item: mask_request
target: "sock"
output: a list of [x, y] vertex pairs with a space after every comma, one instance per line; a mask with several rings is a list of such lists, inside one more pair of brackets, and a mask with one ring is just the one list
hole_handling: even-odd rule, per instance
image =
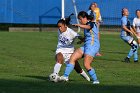
[[128, 58], [132, 58], [131, 57], [134, 53], [132, 48], [131, 48], [127, 56]]
[[54, 69], [53, 73], [57, 73], [58, 74], [61, 68], [62, 64], [58, 63], [56, 63], [54, 67]]
[[93, 68], [89, 70], [88, 71], [88, 72], [91, 77], [94, 81], [97, 80], [97, 77], [94, 69]]
[[74, 65], [72, 64], [67, 64], [64, 74], [64, 77], [68, 77], [74, 68]]
[[137, 61], [138, 59], [138, 55], [137, 51], [138, 53], [137, 49], [134, 53], [134, 61]]
[[140, 43], [139, 46], [140, 48]]
[[79, 74], [88, 81], [90, 81], [90, 78], [89, 77], [83, 69], [82, 68], [82, 72]]

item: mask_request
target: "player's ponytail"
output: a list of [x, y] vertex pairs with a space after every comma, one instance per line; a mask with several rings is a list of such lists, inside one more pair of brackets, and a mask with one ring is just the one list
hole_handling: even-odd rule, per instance
[[70, 26], [71, 16], [74, 15], [73, 13], [69, 15], [68, 18], [65, 18], [66, 23], [67, 27], [69, 24]]
[[57, 23], [57, 25], [60, 23], [68, 26], [69, 24], [70, 26], [71, 16], [75, 14], [72, 13], [72, 14], [68, 16], [68, 17], [64, 19], [60, 19]]

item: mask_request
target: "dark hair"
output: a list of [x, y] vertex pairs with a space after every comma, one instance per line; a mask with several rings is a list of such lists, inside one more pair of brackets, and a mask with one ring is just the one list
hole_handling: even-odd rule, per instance
[[66, 25], [66, 21], [64, 19], [60, 19], [59, 21], [58, 19], [57, 25], [60, 23]]
[[58, 26], [58, 23], [61, 23], [68, 26], [69, 24], [70, 26], [71, 16], [74, 15], [73, 13], [71, 14], [66, 18], [64, 19], [60, 19], [57, 23]]
[[82, 11], [80, 12], [79, 12], [78, 16], [78, 20], [80, 17], [85, 18], [85, 17], [89, 20], [93, 20], [94, 19], [94, 15], [92, 11], [88, 16], [87, 12], [83, 11]]
[[84, 11], [82, 11], [78, 13], [78, 20], [80, 17], [85, 18], [85, 17], [88, 18], [88, 14]]
[[97, 4], [98, 3], [94, 2], [90, 4], [89, 9], [90, 11], [93, 4], [94, 5], [97, 7]]
[[137, 8], [136, 13], [139, 11], [140, 11], [140, 9], [138, 9]]

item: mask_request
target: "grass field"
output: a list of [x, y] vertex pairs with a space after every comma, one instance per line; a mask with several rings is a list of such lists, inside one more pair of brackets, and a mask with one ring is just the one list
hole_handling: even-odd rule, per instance
[[[101, 37], [101, 52], [104, 56], [95, 58], [95, 62], [93, 62], [92, 66], [95, 67], [100, 83], [99, 85], [94, 85], [90, 82], [87, 81], [80, 76], [74, 71], [71, 73], [70, 78], [70, 82], [64, 83], [65, 82], [57, 83], [50, 82], [46, 79], [51, 72], [52, 74], [53, 67], [55, 63], [54, 57], [56, 45], [57, 43], [57, 32], [0, 32], [0, 93], [140, 93], [140, 65], [139, 63], [135, 63], [133, 62], [133, 58], [131, 59], [131, 63], [125, 63], [121, 62], [127, 54], [130, 47], [121, 40], [119, 36], [119, 33], [112, 33], [102, 32]], [[60, 73], [62, 76], [65, 66], [65, 65], [64, 65]], [[82, 60], [80, 60], [80, 62], [83, 68]], [[81, 45], [76, 45], [77, 48]]]

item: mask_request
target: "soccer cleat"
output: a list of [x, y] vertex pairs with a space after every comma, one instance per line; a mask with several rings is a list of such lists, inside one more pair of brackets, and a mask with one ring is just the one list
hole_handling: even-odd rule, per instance
[[67, 81], [65, 82], [69, 81], [68, 77], [61, 76], [59, 79], [59, 81]]
[[130, 63], [130, 59], [127, 57], [126, 57], [123, 62]]
[[100, 83], [99, 80], [95, 80], [94, 82], [93, 80], [93, 84], [99, 84]]
[[134, 63], [137, 63], [138, 61], [139, 60], [134, 60]]

